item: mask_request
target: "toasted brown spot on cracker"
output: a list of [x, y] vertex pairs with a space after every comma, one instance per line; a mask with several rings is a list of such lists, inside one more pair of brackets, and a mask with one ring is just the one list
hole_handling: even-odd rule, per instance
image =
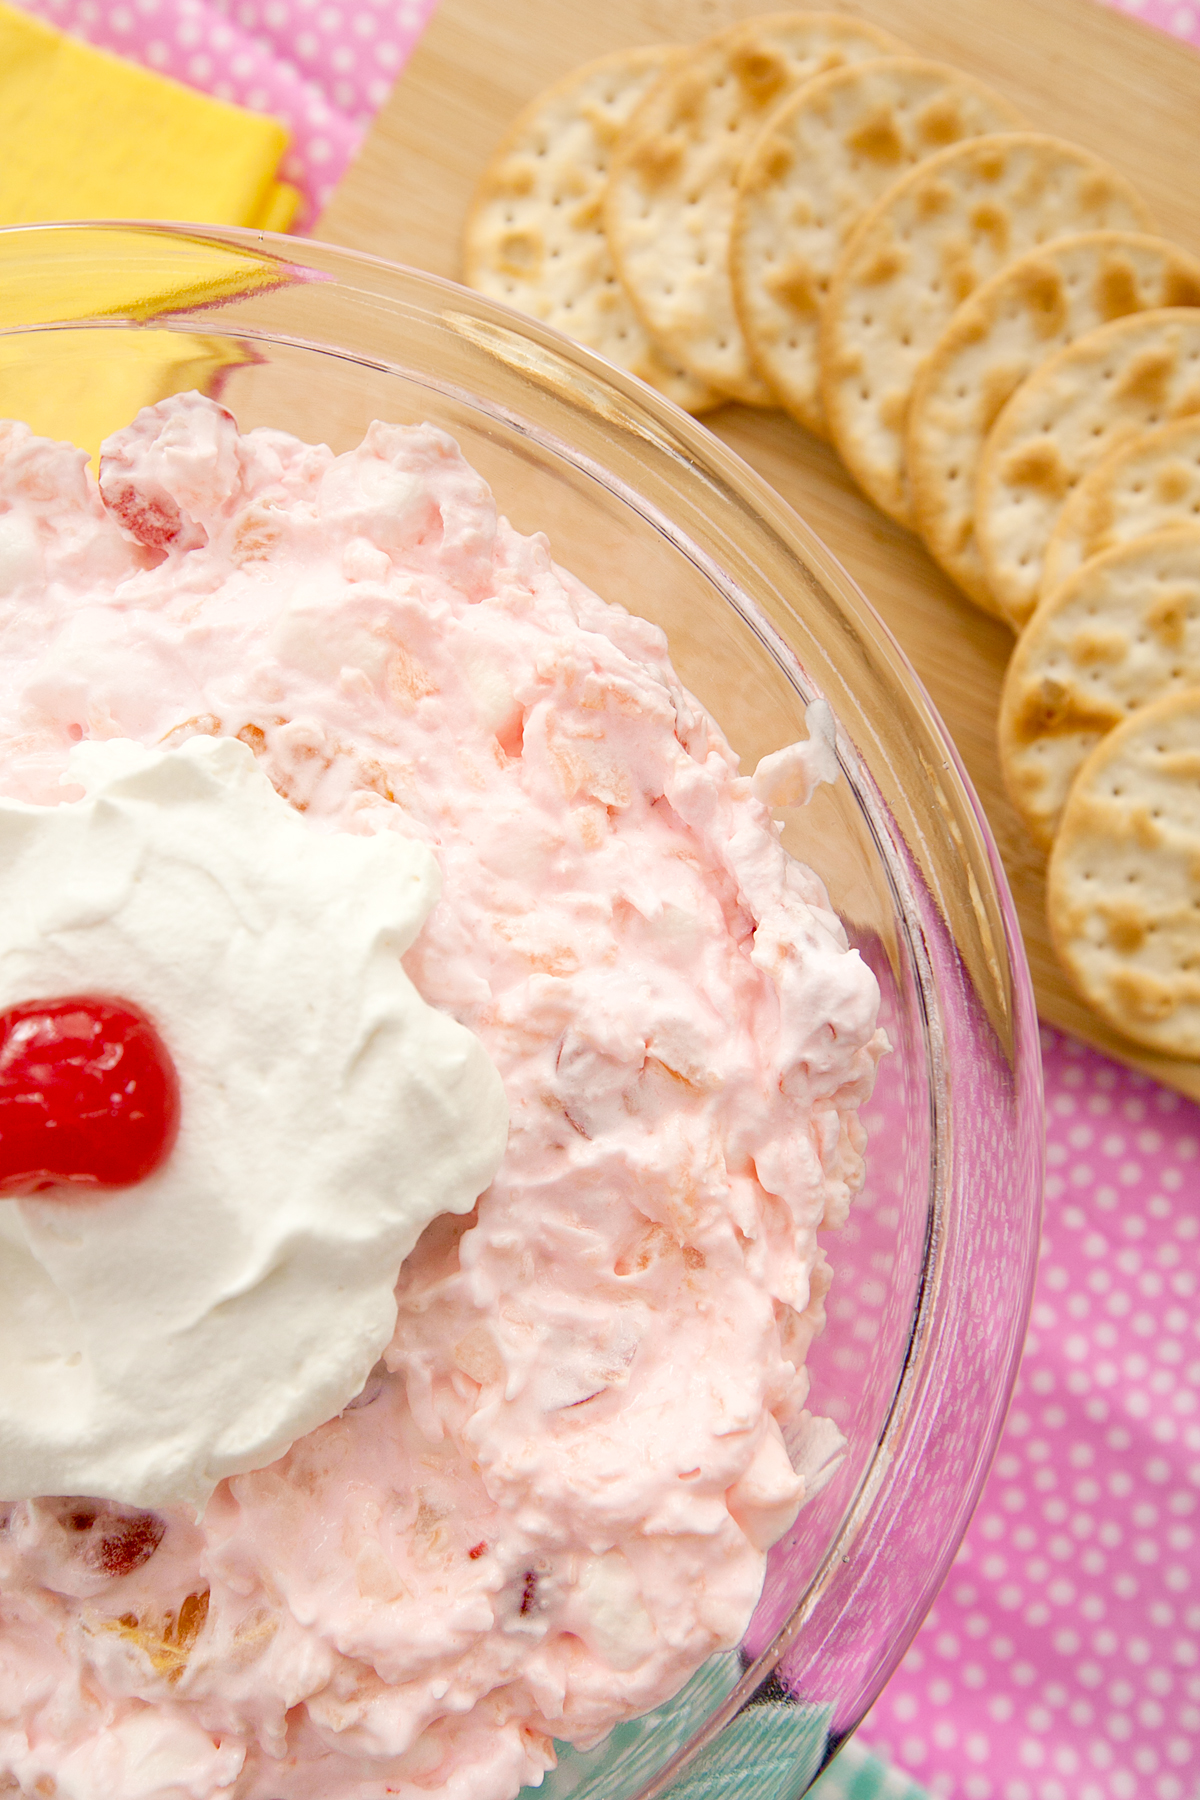
[[1149, 920], [1144, 909], [1132, 903], [1117, 902], [1106, 906], [1103, 910], [1109, 941], [1118, 954], [1127, 955], [1137, 951], [1144, 944]]
[[705, 104], [709, 89], [708, 82], [698, 75], [689, 73], [681, 75], [675, 85], [671, 118], [671, 126], [683, 125], [693, 126], [702, 122]]
[[779, 57], [764, 49], [748, 46], [734, 51], [730, 59], [731, 68], [750, 102], [759, 109], [766, 107], [786, 87], [788, 80], [787, 67]]
[[820, 300], [819, 293], [807, 264], [796, 258], [768, 278], [769, 291], [784, 305], [799, 314], [815, 313], [819, 310]]
[[1003, 177], [1006, 166], [1006, 156], [1002, 149], [988, 149], [978, 153], [975, 159], [975, 166], [980, 179], [990, 182], [996, 182]]
[[776, 137], [761, 149], [755, 163], [752, 177], [748, 184], [749, 191], [757, 192], [783, 180], [794, 166], [794, 153], [789, 143], [782, 138]]
[[1015, 276], [1015, 285], [1040, 337], [1052, 338], [1061, 332], [1068, 316], [1068, 298], [1062, 277], [1055, 268], [1045, 265], [1035, 265], [1020, 270]]
[[998, 256], [1002, 256], [1008, 248], [1011, 234], [1009, 217], [1004, 209], [984, 202], [971, 211], [970, 220], [973, 230], [980, 235], [988, 239], [993, 250]]
[[916, 122], [919, 137], [927, 146], [940, 148], [948, 146], [963, 137], [965, 129], [960, 103], [953, 95], [936, 97], [919, 111]]
[[883, 164], [898, 164], [904, 159], [904, 145], [890, 109], [881, 108], [864, 120], [848, 135], [847, 143], [852, 150], [872, 161]]
[[1117, 400], [1152, 407], [1162, 406], [1166, 399], [1171, 376], [1176, 366], [1176, 354], [1168, 347], [1149, 345], [1133, 354], [1115, 387], [1114, 394]]
[[1146, 1023], [1160, 1023], [1170, 1017], [1178, 1005], [1178, 995], [1168, 983], [1146, 971], [1135, 969], [1122, 969], [1113, 974], [1110, 984], [1113, 995], [1119, 1006]]
[[969, 245], [960, 241], [946, 245], [941, 254], [942, 278], [957, 305], [967, 298], [979, 283]]
[[1200, 751], [1187, 751], [1163, 752], [1159, 758], [1159, 764], [1163, 772], [1177, 780], [1191, 781], [1200, 780]]
[[1063, 497], [1070, 489], [1070, 477], [1057, 446], [1052, 440], [1047, 439], [1017, 450], [1005, 464], [1003, 474], [1010, 486], [1029, 488], [1057, 498]]
[[953, 189], [947, 183], [940, 181], [930, 181], [921, 188], [916, 197], [916, 211], [919, 218], [925, 220], [933, 219], [949, 211], [953, 206], [955, 197]]
[[1127, 315], [1138, 308], [1138, 285], [1135, 271], [1127, 259], [1120, 257], [1113, 257], [1104, 261], [1097, 274], [1095, 297], [1096, 310], [1105, 322]]
[[642, 140], [631, 158], [631, 163], [646, 188], [654, 189], [665, 186], [673, 180], [681, 165], [684, 153], [683, 146], [677, 137], [652, 136]]
[[1184, 270], [1173, 270], [1168, 277], [1162, 302], [1165, 307], [1200, 307], [1200, 280]]
[[1078, 667], [1087, 668], [1119, 662], [1127, 655], [1129, 647], [1128, 639], [1125, 633], [1118, 629], [1107, 629], [1099, 625], [1089, 625], [1077, 631], [1070, 641], [1070, 654], [1073, 661]]
[[1124, 716], [1117, 706], [1095, 706], [1079, 700], [1075, 690], [1052, 677], [1044, 677], [1028, 695], [1017, 716], [1015, 735], [1018, 742], [1027, 743], [1050, 736], [1071, 735], [1079, 733], [1105, 733]]
[[1146, 623], [1164, 645], [1173, 649], [1183, 645], [1185, 629], [1191, 611], [1192, 593], [1186, 589], [1162, 593], [1146, 610]]
[[523, 229], [506, 233], [500, 240], [497, 257], [499, 265], [505, 272], [515, 276], [526, 277], [537, 267], [542, 258], [543, 248], [542, 240], [539, 234], [529, 229]]
[[906, 268], [908, 261], [908, 254], [901, 246], [893, 245], [881, 248], [878, 254], [862, 273], [860, 279], [864, 286], [879, 286], [890, 282]]
[[1176, 505], [1187, 495], [1191, 486], [1191, 477], [1186, 466], [1179, 462], [1170, 462], [1156, 472], [1153, 478], [1153, 491], [1160, 502], [1168, 506]]
[[882, 397], [879, 407], [879, 415], [882, 422], [888, 430], [902, 434], [907, 416], [911, 397], [910, 391], [906, 389], [891, 389]]
[[1109, 177], [1100, 171], [1089, 171], [1084, 177], [1080, 186], [1080, 197], [1085, 210], [1100, 212], [1117, 197], [1118, 191]]

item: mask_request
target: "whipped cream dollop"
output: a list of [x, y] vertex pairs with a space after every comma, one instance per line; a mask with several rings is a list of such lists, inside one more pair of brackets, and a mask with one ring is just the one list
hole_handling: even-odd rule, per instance
[[181, 1501], [199, 1509], [222, 1477], [264, 1466], [358, 1395], [396, 1326], [395, 1284], [403, 1259], [436, 1214], [467, 1212], [495, 1173], [507, 1136], [507, 1107], [499, 1076], [476, 1036], [423, 1000], [401, 966], [441, 888], [430, 850], [395, 832], [316, 834], [276, 792], [244, 742], [200, 736], [164, 752], [123, 740], [78, 744], [63, 779], [84, 797], [54, 807], [0, 798], [0, 1006], [88, 990], [131, 998], [157, 1025], [180, 1073], [181, 1125], [165, 1163], [136, 1186], [80, 1197], [55, 1190], [0, 1202], [0, 1487], [6, 1500], [80, 1492], [146, 1507]]

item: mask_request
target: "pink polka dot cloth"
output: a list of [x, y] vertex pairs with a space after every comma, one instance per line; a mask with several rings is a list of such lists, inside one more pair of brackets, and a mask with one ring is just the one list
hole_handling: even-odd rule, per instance
[[907, 1656], [860, 1731], [860, 1742], [946, 1800], [1196, 1800], [1200, 1783], [1200, 1108], [1069, 1038], [1044, 1030], [1048, 1171], [1043, 1252], [1031, 1328], [1014, 1403], [991, 1478], [950, 1577]]
[[88, 42], [230, 102], [277, 117], [289, 130], [292, 144], [279, 172], [305, 196], [295, 229], [310, 228], [355, 155], [370, 120], [385, 98], [436, 5], [436, 0], [19, 0], [25, 11]]

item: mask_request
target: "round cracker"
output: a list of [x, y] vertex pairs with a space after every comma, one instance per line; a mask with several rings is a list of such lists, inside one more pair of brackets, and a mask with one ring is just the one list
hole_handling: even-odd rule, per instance
[[603, 224], [603, 201], [613, 143], [639, 103], [669, 68], [687, 57], [686, 47], [653, 46], [617, 52], [580, 67], [534, 99], [515, 120], [481, 177], [469, 211], [464, 234], [464, 275], [469, 286], [551, 325], [650, 383], [687, 410], [700, 411], [716, 402], [713, 391], [690, 375], [652, 339], [617, 278]]
[[1200, 262], [1161, 238], [1128, 232], [1100, 231], [1059, 239], [1009, 264], [968, 298], [953, 317], [916, 378], [908, 419], [906, 455], [915, 522], [933, 556], [973, 601], [995, 615], [1002, 612], [989, 587], [973, 529], [975, 484], [985, 439], [1000, 410], [1022, 382], [1051, 354], [1096, 327], [1133, 312], [1179, 306], [1200, 306]]
[[1146, 211], [1131, 186], [1092, 153], [1053, 137], [1018, 131], [966, 141], [921, 162], [889, 190], [864, 217], [850, 239], [835, 272], [820, 323], [821, 396], [835, 444], [856, 479], [880, 509], [903, 524], [913, 522], [904, 461], [904, 433], [913, 384], [922, 364], [963, 300], [1008, 262], [1052, 238], [1087, 229], [1146, 227]]
[[838, 258], [855, 224], [903, 172], [922, 159], [964, 139], [1022, 127], [1017, 109], [982, 83], [946, 65], [911, 56], [880, 58], [831, 72], [808, 83], [772, 114], [743, 163], [731, 236], [730, 265], [737, 314], [756, 366], [782, 405], [810, 430], [827, 436], [819, 389], [818, 316]]
[[1074, 778], [1098, 741], [1134, 711], [1172, 690], [1200, 685], [1200, 527], [1183, 526], [1153, 534], [1103, 553], [1077, 570], [1062, 587], [1040, 604], [1021, 635], [1005, 676], [999, 721], [1000, 759], [1006, 787], [1036, 843], [1050, 848]]
[[1080, 770], [1069, 799], [1049, 867], [1048, 914], [1055, 947], [1081, 994], [1117, 1031], [1161, 1054], [1200, 1058], [1200, 688], [1166, 696], [1139, 710], [1100, 742]]
[[1106, 549], [1182, 522], [1200, 523], [1200, 414], [1142, 433], [1106, 456], [1081, 481], [1064, 506], [1046, 549], [1041, 592], [1048, 596], [1083, 563]]
[[617, 268], [647, 328], [699, 379], [733, 397], [754, 404], [772, 405], [770, 391], [753, 369], [735, 312], [728, 265], [729, 239], [741, 162], [772, 108], [794, 88], [830, 68], [894, 52], [903, 46], [878, 29], [832, 13], [778, 13], [747, 21], [704, 41], [647, 96], [621, 135], [614, 152], [606, 200], [606, 225]]
[[975, 532], [989, 585], [1011, 622], [1020, 625], [1031, 615], [1039, 593], [1045, 552], [1066, 499], [1102, 457], [1148, 427], [1200, 412], [1200, 309], [1183, 308], [1134, 314], [1087, 333], [1043, 363], [1015, 393], [998, 417], [985, 444], [976, 486]]

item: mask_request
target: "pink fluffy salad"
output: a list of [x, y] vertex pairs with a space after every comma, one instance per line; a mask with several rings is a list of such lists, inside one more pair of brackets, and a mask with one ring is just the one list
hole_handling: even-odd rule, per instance
[[[174, 746], [195, 737], [238, 738], [312, 833], [400, 834], [433, 852], [442, 891], [403, 964], [424, 1001], [476, 1035], [502, 1080], [511, 1123], [500, 1168], [470, 1213], [435, 1217], [398, 1270], [395, 1323], [363, 1392], [267, 1465], [221, 1479], [201, 1512], [120, 1494], [0, 1503], [0, 1790], [63, 1800], [418, 1800], [508, 1800], [554, 1765], [553, 1738], [594, 1746], [612, 1726], [667, 1700], [711, 1654], [737, 1645], [758, 1599], [767, 1550], [788, 1528], [837, 1444], [834, 1429], [808, 1412], [805, 1360], [831, 1278], [816, 1233], [841, 1222], [862, 1176], [861, 1107], [883, 1048], [875, 980], [848, 944], [817, 877], [790, 858], [719, 729], [675, 678], [660, 630], [590, 592], [499, 516], [489, 489], [440, 430], [373, 424], [359, 448], [339, 456], [271, 429], [240, 435], [229, 412], [193, 394], [151, 408], [105, 444], [97, 483], [82, 452], [0, 424], [0, 795], [50, 808], [79, 793], [61, 778], [82, 739]], [[122, 1306], [150, 1306], [153, 1258], [125, 1270]], [[170, 1247], [169, 1215], [146, 1231]]]

